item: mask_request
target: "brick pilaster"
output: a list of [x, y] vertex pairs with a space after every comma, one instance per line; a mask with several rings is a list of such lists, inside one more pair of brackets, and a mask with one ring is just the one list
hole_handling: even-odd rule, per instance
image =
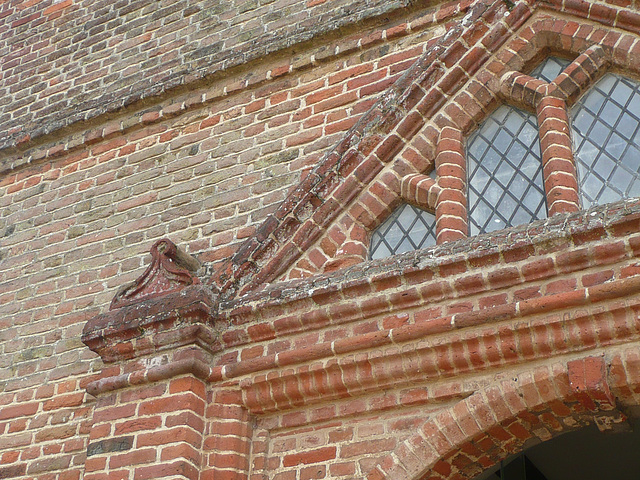
[[438, 178], [438, 185], [442, 190], [438, 196], [436, 207], [436, 227], [438, 244], [463, 238], [468, 235], [468, 222], [466, 188], [466, 162], [463, 143], [462, 132], [451, 127], [444, 127], [440, 135], [436, 160], [436, 170]]
[[91, 431], [84, 478], [89, 480], [106, 479], [150, 479], [167, 477], [194, 480], [199, 478], [202, 461], [202, 450], [205, 420], [206, 386], [203, 381], [190, 375], [183, 376], [126, 388], [112, 392], [99, 393]]
[[161, 240], [152, 247], [152, 262], [146, 272], [134, 283], [120, 290], [112, 303], [111, 311], [93, 318], [86, 324], [82, 339], [86, 345], [101, 356], [105, 366], [98, 379], [87, 385], [87, 391], [97, 399], [87, 452], [85, 478], [92, 480], [140, 480], [166, 478], [190, 480], [213, 478], [213, 474], [220, 466], [223, 478], [242, 479], [247, 475], [250, 432], [248, 414], [241, 404], [239, 389], [229, 385], [222, 393], [213, 385], [223, 379], [220, 369], [213, 368], [215, 354], [221, 350], [218, 327], [216, 323], [217, 297], [210, 289], [201, 285], [190, 269], [197, 268], [197, 263], [168, 240]]
[[207, 409], [207, 416], [210, 420], [204, 445], [204, 459], [202, 479], [247, 480], [250, 466], [251, 434], [252, 430], [248, 411], [243, 405], [241, 392], [237, 389], [220, 387], [212, 391]]

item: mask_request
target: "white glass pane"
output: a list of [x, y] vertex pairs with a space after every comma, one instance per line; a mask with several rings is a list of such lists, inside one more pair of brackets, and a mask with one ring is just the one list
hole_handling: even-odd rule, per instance
[[584, 207], [611, 202], [637, 195], [640, 178], [640, 152], [637, 143], [640, 138], [640, 83], [613, 74], [607, 74], [583, 96], [571, 110], [572, 132], [581, 197]]
[[435, 215], [408, 204], [404, 204], [397, 208], [390, 217], [373, 232], [370, 251], [370, 258], [377, 259], [430, 246], [436, 243]]
[[570, 60], [554, 57], [549, 57], [542, 62], [539, 66], [535, 68], [531, 74], [532, 77], [540, 79], [549, 82], [553, 81], [570, 63]]
[[[467, 144], [469, 221], [470, 231], [472, 235], [530, 222], [538, 218], [546, 218], [546, 210], [537, 124], [534, 116], [510, 106], [501, 106], [489, 117], [469, 139]], [[484, 151], [484, 155], [477, 154]]]

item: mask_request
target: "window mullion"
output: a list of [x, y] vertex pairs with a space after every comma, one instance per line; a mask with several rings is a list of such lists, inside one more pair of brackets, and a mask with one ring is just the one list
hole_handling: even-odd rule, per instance
[[462, 132], [452, 127], [444, 127], [441, 133], [438, 145], [438, 152], [436, 158], [436, 169], [438, 184], [441, 189], [436, 205], [436, 236], [438, 244], [463, 238], [468, 235], [468, 218], [466, 189], [467, 183], [466, 162]]
[[538, 121], [541, 152], [543, 167], [543, 176], [549, 216], [564, 212], [573, 212], [580, 210], [580, 204], [575, 162], [572, 151], [572, 144], [570, 134], [570, 127], [566, 103], [564, 99], [551, 95], [544, 95], [537, 104], [536, 111]]

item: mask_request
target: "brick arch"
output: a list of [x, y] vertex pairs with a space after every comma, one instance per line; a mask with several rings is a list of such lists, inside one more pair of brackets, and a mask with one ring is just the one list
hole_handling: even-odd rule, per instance
[[545, 441], [561, 433], [595, 423], [604, 431], [627, 419], [618, 407], [628, 409], [640, 405], [640, 376], [638, 370], [640, 355], [631, 348], [606, 361], [604, 356], [592, 356], [546, 366], [535, 367], [530, 371], [504, 378], [430, 417], [418, 429], [417, 433], [402, 443], [373, 470], [367, 475], [366, 480], [457, 480], [473, 478], [506, 457], [540, 441]]

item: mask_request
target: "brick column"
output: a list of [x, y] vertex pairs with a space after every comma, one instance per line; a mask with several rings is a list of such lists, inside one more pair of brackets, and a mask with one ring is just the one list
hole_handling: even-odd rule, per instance
[[462, 134], [459, 130], [449, 127], [444, 127], [440, 135], [437, 149], [436, 164], [437, 182], [442, 191], [438, 196], [436, 206], [436, 221], [437, 243], [441, 244], [445, 242], [465, 238], [468, 234], [468, 220], [466, 190], [466, 162]]
[[222, 471], [222, 478], [246, 479], [248, 474], [249, 416], [239, 401], [239, 388], [225, 384], [224, 394], [218, 392], [218, 384], [223, 380], [222, 369], [214, 367], [216, 353], [220, 352], [219, 331], [216, 322], [217, 296], [189, 272], [198, 264], [167, 240], [161, 240], [152, 247], [152, 263], [145, 273], [133, 284], [126, 287], [117, 294], [108, 313], [93, 318], [85, 325], [82, 340], [92, 350], [99, 354], [105, 365], [98, 379], [87, 385], [87, 391], [97, 398], [87, 453], [85, 480], [138, 480], [166, 478], [196, 480], [213, 477], [213, 472]]

